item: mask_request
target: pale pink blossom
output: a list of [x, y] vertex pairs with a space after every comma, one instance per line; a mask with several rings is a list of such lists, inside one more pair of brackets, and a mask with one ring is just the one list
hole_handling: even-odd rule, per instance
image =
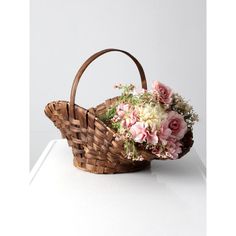
[[168, 154], [168, 156], [169, 156], [173, 159], [177, 159], [179, 155], [182, 151], [182, 147], [181, 149], [182, 144], [178, 141], [176, 141], [173, 139], [169, 139], [166, 146], [166, 150]]
[[126, 116], [124, 116], [122, 121], [121, 122], [122, 127], [126, 128], [130, 128], [133, 124], [135, 124], [138, 118], [137, 116], [137, 112], [135, 111], [131, 111], [130, 114], [129, 114]]
[[166, 120], [162, 122], [159, 133], [159, 136], [162, 141], [167, 140], [170, 136], [178, 140], [182, 139], [186, 133], [187, 131], [187, 124], [182, 116], [176, 112], [174, 111], [170, 111], [172, 112], [169, 112]]
[[130, 107], [129, 108], [129, 104], [126, 104], [122, 103], [118, 105], [116, 109], [116, 111], [117, 115], [121, 118], [123, 118], [127, 112], [128, 112]]
[[148, 91], [142, 88], [140, 89], [134, 89], [132, 93], [132, 95], [136, 95], [134, 96], [138, 95], [141, 95], [147, 92]]
[[156, 92], [158, 96], [160, 102], [166, 104], [170, 104], [172, 100], [172, 90], [167, 86], [157, 81], [154, 81], [153, 85], [153, 89], [155, 93]]
[[142, 143], [145, 141], [146, 141], [146, 136], [147, 136], [146, 132], [146, 128], [144, 123], [143, 122], [139, 122], [135, 123], [132, 127], [131, 125], [130, 132], [135, 142]]
[[158, 143], [158, 139], [157, 132], [156, 130], [152, 131], [149, 131], [146, 126], [144, 122], [138, 122], [131, 126], [130, 131], [131, 134], [135, 142], [142, 143], [146, 141], [147, 143], [152, 144], [154, 145]]
[[146, 139], [147, 143], [152, 144], [154, 145], [158, 143], [158, 140], [157, 131], [151, 131], [153, 132], [147, 131], [146, 134]]
[[165, 145], [167, 141], [166, 141], [170, 136], [172, 132], [170, 128], [168, 126], [169, 124], [170, 123], [165, 120], [165, 122], [162, 122], [159, 132], [159, 135], [158, 135], [163, 144]]

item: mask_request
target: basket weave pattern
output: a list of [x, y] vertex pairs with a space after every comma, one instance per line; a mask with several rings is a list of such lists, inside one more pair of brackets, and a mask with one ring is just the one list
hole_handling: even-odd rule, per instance
[[[157, 158], [156, 156], [145, 150], [139, 150], [144, 158], [144, 161], [133, 161], [126, 158], [123, 144], [123, 141], [117, 141], [115, 138], [115, 132], [104, 124], [98, 117], [106, 112], [106, 111], [117, 99], [117, 97], [109, 99], [103, 103], [94, 108], [86, 109], [75, 104], [75, 96], [78, 83], [83, 73], [90, 63], [103, 54], [112, 51], [122, 52], [131, 58], [137, 66], [141, 78], [142, 88], [147, 89], [147, 85], [145, 75], [141, 64], [130, 53], [117, 49], [106, 49], [95, 54], [88, 59], [82, 66], [77, 73], [72, 86], [71, 93], [70, 102], [64, 101], [55, 101], [48, 104], [45, 108], [45, 113], [53, 122], [57, 128], [61, 131], [62, 137], [67, 139], [68, 143], [72, 148], [74, 159], [74, 165], [79, 168], [94, 173], [104, 174], [115, 173], [120, 173], [136, 171], [146, 168], [150, 165], [150, 161]], [[184, 145], [183, 151], [180, 157], [186, 154], [190, 149], [193, 143], [192, 132], [188, 132], [183, 139]]]

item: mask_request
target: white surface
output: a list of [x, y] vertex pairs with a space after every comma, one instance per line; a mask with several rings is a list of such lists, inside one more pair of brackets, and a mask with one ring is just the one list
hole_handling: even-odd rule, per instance
[[[54, 140], [49, 144], [33, 169], [31, 173], [30, 199], [32, 220], [36, 228], [34, 235], [56, 235], [56, 233], [73, 236], [73, 235], [124, 236], [145, 236], [143, 235], [152, 236], [205, 236], [205, 177], [204, 166], [193, 149], [185, 158], [175, 161], [153, 161], [150, 169], [144, 171], [126, 174], [104, 175], [98, 175], [85, 172], [75, 168], [72, 163], [72, 153], [65, 140]], [[43, 218], [37, 219], [40, 214]]]
[[[200, 117], [200, 121], [194, 128], [195, 148], [204, 163], [206, 158], [205, 141], [206, 106], [205, 101], [205, 69], [206, 65], [205, 50], [205, 0], [121, 0], [117, 1], [105, 0], [32, 0], [31, 5], [30, 33], [31, 37], [30, 60], [30, 107], [31, 167], [35, 164], [43, 149], [51, 139], [60, 138], [59, 133], [53, 125], [45, 116], [43, 111], [46, 104], [54, 100], [68, 100], [73, 79], [79, 67], [90, 55], [102, 49], [111, 47], [123, 49], [128, 51], [138, 58], [143, 66], [147, 77], [149, 89], [153, 80], [159, 80], [168, 85], [189, 100]], [[113, 89], [114, 84], [121, 83], [134, 83], [140, 87], [140, 79], [136, 68], [129, 58], [119, 53], [111, 53], [101, 57], [87, 69], [78, 87], [76, 103], [85, 107], [95, 106], [108, 98], [118, 95], [117, 91]]]

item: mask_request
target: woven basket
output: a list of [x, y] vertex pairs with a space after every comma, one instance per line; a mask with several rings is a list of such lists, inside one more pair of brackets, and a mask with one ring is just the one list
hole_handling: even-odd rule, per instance
[[[149, 166], [151, 160], [158, 159], [156, 156], [145, 150], [139, 150], [144, 159], [143, 161], [133, 161], [126, 158], [123, 145], [123, 141], [116, 141], [114, 136], [115, 132], [104, 124], [98, 117], [105, 113], [108, 108], [116, 101], [118, 97], [112, 98], [107, 100], [103, 103], [94, 108], [86, 109], [75, 104], [75, 98], [77, 86], [82, 75], [91, 62], [100, 56], [108, 52], [115, 51], [123, 53], [130, 57], [137, 66], [141, 78], [142, 88], [147, 90], [147, 84], [144, 71], [141, 65], [136, 58], [126, 51], [115, 49], [106, 49], [95, 54], [86, 60], [77, 73], [72, 86], [70, 98], [70, 102], [64, 101], [54, 101], [48, 104], [45, 108], [45, 113], [53, 122], [57, 128], [61, 130], [62, 137], [67, 139], [68, 143], [72, 148], [74, 159], [74, 165], [79, 168], [89, 172], [102, 174], [119, 173], [137, 171], [145, 168]], [[179, 157], [179, 158], [186, 154], [190, 149], [193, 143], [192, 132], [189, 130], [183, 139], [183, 151]]]

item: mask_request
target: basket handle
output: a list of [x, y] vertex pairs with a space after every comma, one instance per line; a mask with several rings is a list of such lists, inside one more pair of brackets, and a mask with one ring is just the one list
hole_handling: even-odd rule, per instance
[[98, 52], [93, 55], [86, 60], [80, 68], [75, 77], [71, 90], [70, 99], [69, 111], [69, 116], [72, 118], [74, 118], [74, 107], [76, 92], [79, 81], [84, 72], [89, 65], [91, 63], [97, 58], [106, 53], [113, 51], [115, 51], [123, 53], [130, 57], [136, 65], [139, 71], [140, 76], [143, 90], [144, 89], [147, 89], [147, 83], [144, 71], [141, 65], [137, 59], [129, 53], [125, 51], [117, 49], [111, 49], [106, 49]]

